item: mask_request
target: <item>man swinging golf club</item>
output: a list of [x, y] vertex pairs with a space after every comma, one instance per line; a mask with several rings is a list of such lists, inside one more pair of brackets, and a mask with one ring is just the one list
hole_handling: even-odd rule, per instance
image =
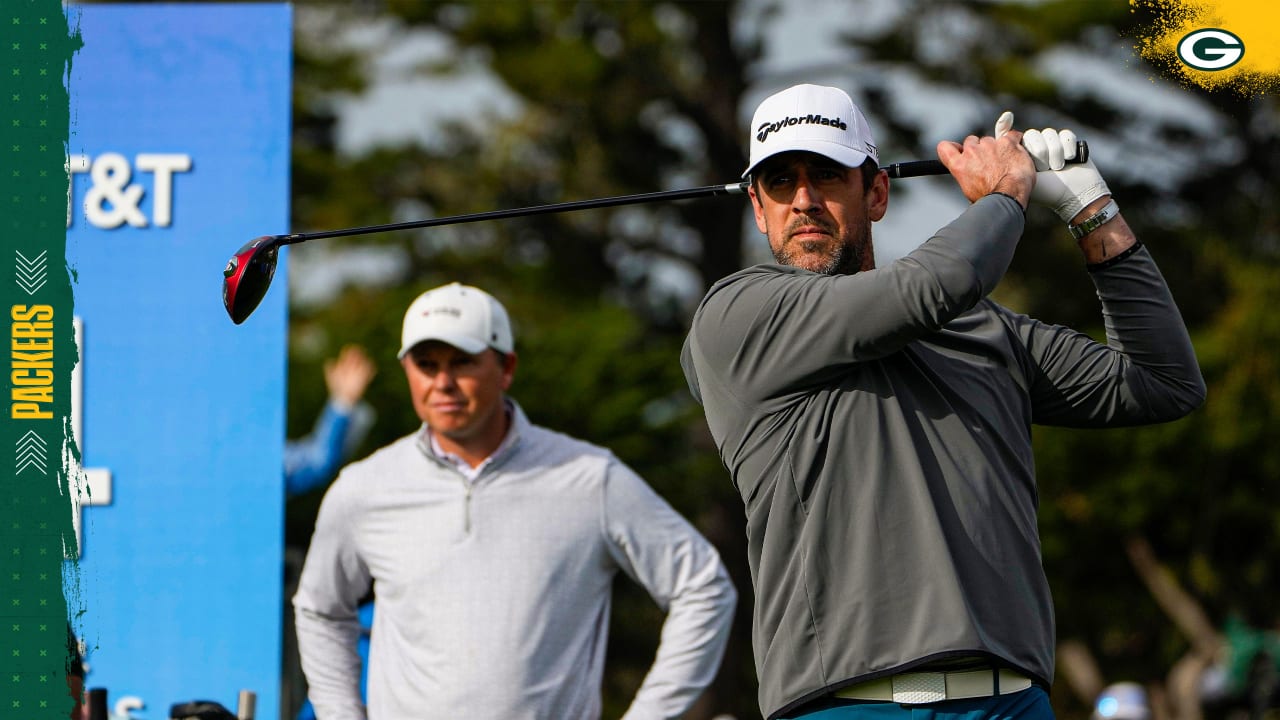
[[[778, 263], [747, 268], [714, 284], [696, 311], [682, 356], [685, 373], [747, 513], [748, 554], [755, 595], [753, 640], [762, 714], [769, 719], [909, 718], [920, 710], [939, 720], [1053, 716], [1046, 691], [1054, 674], [1054, 620], [1049, 588], [1041, 565], [1031, 423], [1102, 428], [1181, 418], [1202, 403], [1205, 389], [1186, 329], [1150, 253], [1130, 230], [1093, 162], [1066, 166], [1077, 144], [1071, 131], [1013, 131], [1011, 113], [999, 118], [994, 136], [939, 143], [936, 152], [972, 205], [911, 253], [884, 268], [874, 266], [871, 226], [888, 212], [889, 184], [866, 120], [845, 91], [801, 84], [762, 101], [751, 125], [749, 192], [759, 230], [765, 234]], [[1076, 241], [1102, 304], [1107, 343], [1009, 311], [988, 298], [1014, 255], [1030, 200], [1052, 207]]]

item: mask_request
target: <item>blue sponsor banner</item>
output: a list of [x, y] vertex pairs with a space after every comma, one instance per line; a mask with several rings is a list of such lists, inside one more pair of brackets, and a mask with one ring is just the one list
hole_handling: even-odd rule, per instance
[[75, 629], [87, 644], [87, 688], [106, 687], [112, 711], [147, 720], [168, 718], [171, 704], [205, 698], [235, 710], [240, 690], [255, 692], [259, 718], [275, 718], [279, 704], [282, 595], [283, 453], [287, 311], [283, 260], [273, 289], [250, 319], [238, 327], [228, 319], [221, 302], [221, 269], [237, 248], [254, 236], [287, 232], [292, 14], [285, 4], [71, 5], [69, 21], [78, 25], [85, 44], [71, 66], [67, 260], [72, 277], [80, 361], [72, 378], [73, 420], [82, 454], [86, 491], [75, 500], [80, 549], [77, 561], [68, 563], [65, 590]]

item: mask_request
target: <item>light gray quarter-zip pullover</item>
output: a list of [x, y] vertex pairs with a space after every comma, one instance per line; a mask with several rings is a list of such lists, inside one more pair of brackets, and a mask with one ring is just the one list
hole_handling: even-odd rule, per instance
[[626, 715], [627, 719], [672, 718], [684, 712], [714, 677], [726, 642], [736, 594], [714, 547], [609, 451], [532, 424], [512, 402], [512, 434], [472, 483], [432, 453], [425, 430], [397, 441], [345, 469], [325, 495], [294, 603], [300, 651], [312, 701], [320, 720], [365, 718], [358, 690], [357, 603], [373, 583], [377, 607], [371, 638], [367, 713], [376, 720], [445, 718], [571, 720], [597, 718], [613, 579], [619, 569], [641, 584], [668, 613], [656, 659]]

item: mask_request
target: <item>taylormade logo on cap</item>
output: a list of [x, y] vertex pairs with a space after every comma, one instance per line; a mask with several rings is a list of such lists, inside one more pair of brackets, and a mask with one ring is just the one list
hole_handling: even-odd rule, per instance
[[513, 349], [513, 338], [509, 318], [503, 306], [488, 293], [473, 287], [454, 283], [422, 293], [410, 306], [405, 316], [402, 332], [402, 345], [397, 357], [402, 358], [417, 344], [431, 340], [447, 343], [467, 353], [476, 354], [489, 347], [509, 354]]
[[789, 151], [804, 151], [816, 153], [832, 159], [847, 167], [858, 167], [869, 157], [878, 164], [878, 152], [865, 118], [846, 93], [838, 88], [804, 84], [794, 86], [768, 97], [759, 106], [753, 115], [749, 165], [742, 175], [746, 179], [760, 163], [772, 156]]
[[765, 122], [757, 128], [756, 140], [764, 144], [770, 133], [785, 127], [802, 123], [817, 124], [836, 127], [841, 130], [848, 130], [847, 124], [838, 118], [827, 118], [811, 114], [803, 117], [789, 117], [777, 122]]

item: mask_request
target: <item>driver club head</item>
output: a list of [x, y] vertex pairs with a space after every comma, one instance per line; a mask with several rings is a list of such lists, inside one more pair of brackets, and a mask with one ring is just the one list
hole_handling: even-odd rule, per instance
[[242, 323], [258, 306], [268, 290], [276, 268], [281, 236], [261, 236], [243, 245], [228, 262], [224, 269], [223, 294], [224, 305], [232, 321], [237, 325]]

